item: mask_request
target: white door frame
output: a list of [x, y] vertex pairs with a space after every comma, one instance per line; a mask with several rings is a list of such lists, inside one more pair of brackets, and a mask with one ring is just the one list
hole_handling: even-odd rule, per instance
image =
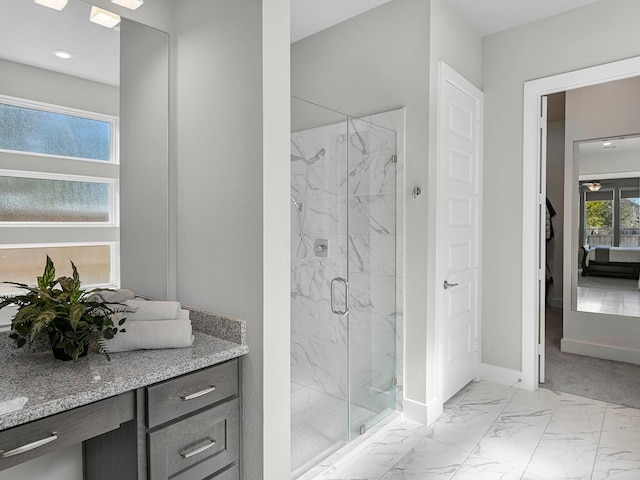
[[[523, 125], [523, 175], [522, 202], [523, 206], [522, 251], [522, 374], [523, 388], [535, 391], [538, 387], [538, 359], [537, 336], [541, 292], [538, 286], [539, 278], [544, 278], [545, 272], [538, 269], [541, 251], [538, 219], [539, 202], [544, 201], [539, 195], [542, 179], [540, 175], [541, 141], [539, 123], [541, 112], [541, 97], [546, 95], [640, 75], [640, 56], [628, 59], [525, 82], [524, 86]], [[569, 206], [565, 195], [565, 211], [569, 211]]]
[[[471, 97], [478, 100], [479, 136], [478, 152], [477, 189], [478, 198], [476, 235], [477, 259], [476, 299], [475, 336], [476, 353], [475, 358], [475, 377], [477, 378], [480, 354], [481, 297], [482, 235], [482, 191], [483, 159], [483, 92], [444, 62], [440, 60], [439, 65], [438, 123], [438, 134], [437, 159], [438, 171], [440, 166], [442, 153], [440, 137], [442, 131], [441, 124], [442, 119], [441, 112], [441, 102], [444, 83], [449, 83]], [[436, 331], [437, 359], [437, 400], [439, 405], [443, 405], [444, 359], [444, 333], [443, 316], [436, 300]], [[442, 288], [442, 274], [436, 266], [436, 284], [434, 288], [438, 289]], [[440, 245], [439, 232], [436, 232], [436, 252], [439, 252]], [[437, 216], [442, 214], [443, 206], [438, 203], [437, 208]], [[434, 299], [439, 297], [437, 291]], [[434, 224], [439, 225], [438, 220]]]

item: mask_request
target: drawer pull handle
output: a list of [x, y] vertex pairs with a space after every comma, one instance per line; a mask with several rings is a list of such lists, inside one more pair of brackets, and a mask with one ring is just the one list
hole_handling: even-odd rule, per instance
[[216, 390], [216, 386], [212, 386], [210, 387], [202, 390], [188, 395], [180, 395], [181, 400], [190, 400], [207, 394], [212, 392]]
[[1, 451], [0, 458], [5, 458], [24, 453], [47, 444], [58, 439], [57, 432], [52, 432], [50, 437], [45, 438], [16, 448], [7, 452]]
[[186, 459], [196, 455], [205, 451], [215, 446], [216, 442], [215, 440], [208, 439], [210, 443], [189, 452], [181, 452], [180, 455], [184, 458]]

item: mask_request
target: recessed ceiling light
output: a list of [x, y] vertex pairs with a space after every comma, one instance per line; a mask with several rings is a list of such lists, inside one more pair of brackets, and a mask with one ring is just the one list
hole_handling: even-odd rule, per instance
[[35, 0], [35, 3], [44, 6], [60, 11], [61, 10], [67, 5], [68, 1], [69, 0]]
[[144, 0], [111, 0], [112, 3], [116, 4], [129, 9], [134, 10], [135, 10], [141, 6], [144, 2]]
[[90, 16], [90, 21], [98, 24], [105, 27], [110, 28], [114, 27], [120, 23], [120, 16], [116, 14], [100, 8], [92, 6]]
[[602, 143], [603, 148], [604, 147], [607, 147], [612, 145], [612, 142], [610, 141], [606, 141]]
[[54, 50], [53, 52], [56, 57], [63, 59], [69, 59], [73, 57], [74, 55], [70, 52], [63, 50]]

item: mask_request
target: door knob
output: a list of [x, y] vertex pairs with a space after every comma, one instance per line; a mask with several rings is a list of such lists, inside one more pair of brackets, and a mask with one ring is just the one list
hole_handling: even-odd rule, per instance
[[457, 283], [449, 283], [446, 279], [443, 284], [443, 287], [445, 290], [456, 286], [459, 284]]

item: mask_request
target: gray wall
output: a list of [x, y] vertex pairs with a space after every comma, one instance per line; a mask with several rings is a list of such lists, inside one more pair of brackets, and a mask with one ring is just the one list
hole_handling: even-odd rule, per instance
[[288, 352], [289, 330], [289, 168], [288, 1], [272, 0], [263, 3], [250, 0], [180, 0], [175, 3], [177, 184], [177, 298], [184, 304], [241, 318], [247, 321], [247, 339], [250, 352], [242, 361], [244, 478], [286, 478], [289, 473], [289, 363]]
[[120, 87], [120, 221], [121, 285], [139, 294], [159, 299], [167, 299], [174, 294], [170, 291], [169, 212], [169, 40], [167, 33], [124, 19], [121, 24]]
[[521, 303], [522, 251], [522, 171], [523, 82], [634, 56], [640, 55], [640, 30], [637, 26], [640, 10], [640, 3], [635, 0], [601, 0], [579, 9], [486, 37], [483, 41], [483, 87], [485, 94], [484, 176], [483, 187], [485, 194], [483, 212], [483, 287], [482, 359], [484, 363], [517, 370], [521, 369], [522, 344]]
[[565, 141], [565, 120], [549, 121], [547, 133], [547, 166], [546, 185], [547, 197], [550, 201], [556, 213], [552, 220], [554, 235], [553, 239], [546, 243], [547, 263], [552, 272], [553, 282], [549, 287], [547, 294], [547, 304], [554, 307], [561, 308], [563, 299], [563, 248], [564, 234], [563, 230], [564, 214], [564, 163]]
[[[448, 7], [442, 0], [395, 0], [292, 45], [292, 95], [356, 116], [391, 110], [400, 107], [406, 107], [406, 190], [410, 193], [414, 186], [420, 186], [425, 191], [435, 167], [434, 150], [430, 146], [429, 138], [435, 130], [430, 127], [430, 109], [437, 108], [433, 101], [437, 98], [437, 61], [443, 59], [472, 81], [480, 83], [480, 40]], [[405, 228], [405, 397], [423, 405], [435, 396], [435, 321], [434, 304], [427, 301], [427, 293], [430, 289], [428, 278], [434, 279], [435, 265], [428, 259], [435, 254], [428, 247], [433, 244], [428, 225], [430, 212], [428, 201], [431, 197], [428, 192], [415, 199], [406, 193]]]

